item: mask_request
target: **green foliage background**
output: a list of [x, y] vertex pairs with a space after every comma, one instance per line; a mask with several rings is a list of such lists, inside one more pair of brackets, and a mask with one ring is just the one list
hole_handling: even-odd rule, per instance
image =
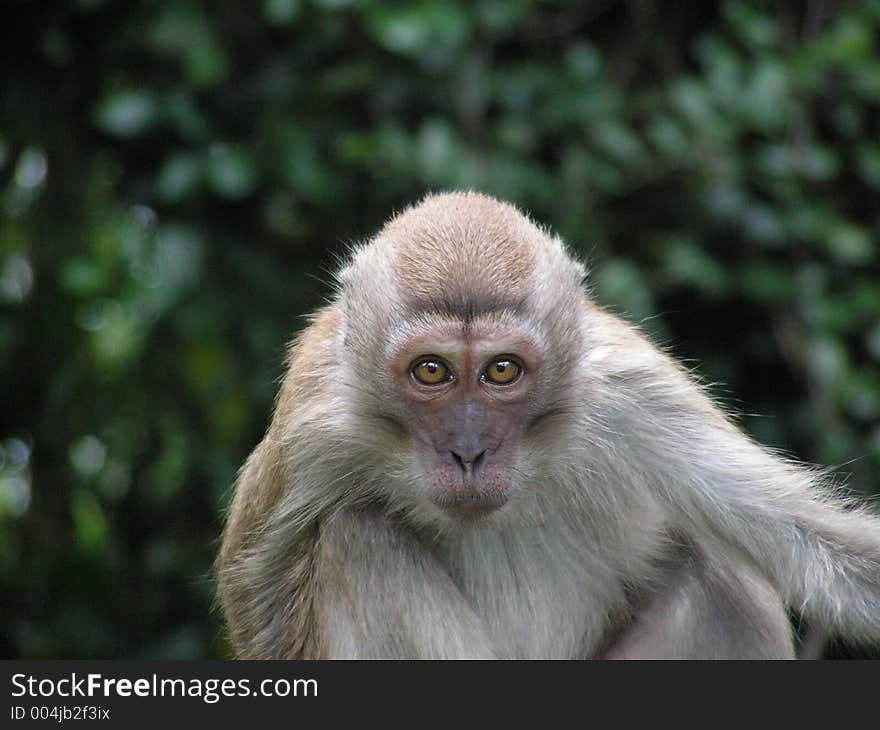
[[348, 242], [369, 236], [388, 215], [430, 190], [473, 187], [515, 202], [555, 229], [590, 262], [595, 293], [694, 366], [757, 438], [811, 461], [839, 466], [854, 491], [868, 495], [880, 490], [880, 56], [880, 1], [687, 4], [651, 2], [264, 0], [260, 2], [177, 0], [5, 2], [0, 113], [0, 655], [8, 657], [207, 657], [227, 654], [212, 600], [211, 563], [231, 482], [268, 421], [285, 343], [327, 292], [327, 270]]

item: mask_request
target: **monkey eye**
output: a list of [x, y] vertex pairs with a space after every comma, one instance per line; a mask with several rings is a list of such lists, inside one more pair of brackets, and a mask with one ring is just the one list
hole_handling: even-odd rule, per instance
[[417, 361], [413, 366], [411, 370], [414, 378], [421, 383], [427, 385], [438, 385], [452, 379], [452, 375], [450, 369], [441, 361], [432, 357], [427, 357]]
[[507, 357], [499, 357], [489, 363], [482, 376], [483, 380], [494, 384], [503, 385], [509, 384], [515, 381], [522, 374], [522, 368], [518, 363]]

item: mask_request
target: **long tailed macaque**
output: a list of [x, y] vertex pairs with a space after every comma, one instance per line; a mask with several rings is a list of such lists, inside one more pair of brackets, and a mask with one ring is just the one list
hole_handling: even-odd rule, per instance
[[745, 436], [679, 365], [624, 322], [594, 304], [584, 287], [585, 271], [561, 243], [508, 204], [474, 193], [433, 195], [391, 220], [374, 239], [356, 250], [340, 273], [335, 297], [294, 341], [270, 428], [240, 472], [218, 559], [219, 596], [237, 653], [249, 658], [792, 658], [795, 652], [788, 607], [815, 624], [860, 642], [880, 640], [880, 520], [835, 494], [821, 473], [776, 455]]

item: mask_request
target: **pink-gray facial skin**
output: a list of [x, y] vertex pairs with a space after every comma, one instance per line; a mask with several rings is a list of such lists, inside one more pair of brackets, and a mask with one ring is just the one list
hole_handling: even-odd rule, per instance
[[[456, 325], [425, 330], [404, 342], [393, 358], [394, 377], [402, 396], [403, 408], [402, 425], [411, 437], [427, 481], [432, 501], [454, 520], [469, 521], [484, 518], [505, 504], [516, 484], [516, 468], [521, 443], [529, 418], [529, 397], [540, 365], [537, 346], [521, 331], [507, 326]], [[425, 361], [439, 364], [448, 376], [433, 385], [421, 382], [418, 375], [427, 373], [417, 367]], [[492, 377], [503, 379], [512, 372], [517, 374], [508, 384], [493, 382]], [[499, 361], [508, 362], [501, 373], [494, 369]]]

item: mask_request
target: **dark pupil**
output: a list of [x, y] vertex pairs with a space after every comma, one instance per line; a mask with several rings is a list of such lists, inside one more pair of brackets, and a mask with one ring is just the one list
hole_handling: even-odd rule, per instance
[[506, 361], [501, 361], [496, 363], [495, 367], [497, 372], [500, 374], [504, 373], [508, 367], [510, 363]]
[[439, 369], [439, 364], [434, 362], [425, 362], [425, 367], [429, 374], [436, 374]]

